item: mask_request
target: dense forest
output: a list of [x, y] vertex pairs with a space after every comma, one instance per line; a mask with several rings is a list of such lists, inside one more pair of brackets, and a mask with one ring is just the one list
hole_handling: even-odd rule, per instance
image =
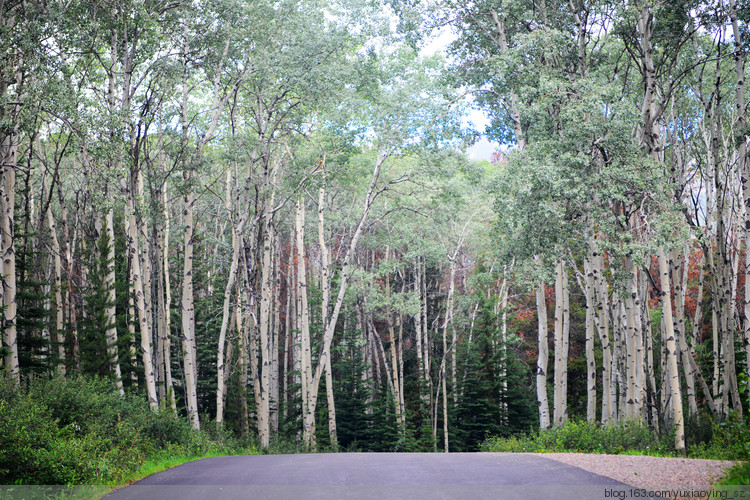
[[[750, 173], [745, 83], [750, 7], [736, 0], [325, 0], [0, 0], [0, 274], [2, 278], [2, 371], [17, 388], [45, 379], [86, 375], [107, 379], [124, 398], [142, 397], [154, 412], [174, 412], [196, 429], [214, 427], [256, 439], [260, 448], [282, 439], [312, 450], [473, 451], [489, 436], [510, 436], [582, 419], [592, 423], [639, 422], [660, 434], [674, 433], [674, 448], [684, 453], [689, 422], [720, 422], [746, 415], [750, 345]], [[500, 145], [490, 161], [469, 160], [465, 149], [483, 134]], [[492, 121], [477, 131], [467, 117], [472, 106]], [[438, 36], [451, 41], [433, 56], [422, 49]]]

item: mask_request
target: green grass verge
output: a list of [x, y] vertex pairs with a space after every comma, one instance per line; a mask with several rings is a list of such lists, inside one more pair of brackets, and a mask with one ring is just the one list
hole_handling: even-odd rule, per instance
[[[525, 435], [505, 437], [489, 437], [481, 446], [482, 451], [498, 452], [575, 453], [618, 454], [640, 455], [669, 457], [677, 455], [674, 448], [674, 434], [670, 432], [658, 434], [645, 425], [635, 422], [621, 422], [603, 426], [583, 421], [572, 421], [564, 426], [531, 432]], [[744, 422], [730, 419], [719, 424], [708, 423], [690, 428], [686, 434], [687, 456], [691, 458], [744, 461], [748, 459], [750, 447], [750, 432]]]

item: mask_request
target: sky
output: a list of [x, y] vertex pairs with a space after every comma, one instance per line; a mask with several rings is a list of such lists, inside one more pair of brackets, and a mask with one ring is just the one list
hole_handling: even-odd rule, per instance
[[[422, 48], [422, 55], [429, 56], [438, 53], [445, 55], [445, 50], [450, 43], [457, 37], [450, 29], [446, 27], [441, 32]], [[490, 160], [492, 153], [500, 149], [500, 144], [489, 141], [483, 134], [479, 141], [469, 148], [468, 147], [467, 153], [470, 158], [476, 160]], [[490, 123], [490, 121], [483, 111], [476, 109], [471, 109], [466, 120], [467, 124], [472, 124], [481, 133]]]

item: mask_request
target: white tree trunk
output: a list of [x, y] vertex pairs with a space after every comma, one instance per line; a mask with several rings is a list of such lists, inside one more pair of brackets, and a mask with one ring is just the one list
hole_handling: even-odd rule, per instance
[[114, 214], [114, 210], [110, 208], [106, 214], [105, 231], [109, 242], [107, 260], [107, 274], [105, 278], [106, 287], [108, 295], [108, 304], [106, 309], [107, 325], [106, 337], [107, 341], [107, 350], [111, 365], [115, 375], [115, 380], [117, 388], [120, 394], [124, 396], [124, 390], [118, 352], [118, 338], [116, 324], [115, 252]]
[[562, 427], [567, 421], [567, 357], [568, 341], [567, 336], [568, 330], [568, 319], [567, 296], [568, 292], [566, 271], [563, 259], [559, 259], [556, 266], [555, 298], [556, 302], [555, 315], [555, 364], [554, 397], [554, 412], [553, 425]]
[[548, 318], [545, 293], [545, 285], [543, 280], [536, 286], [536, 301], [538, 324], [538, 356], [536, 374], [536, 386], [539, 415], [540, 429], [548, 429], [550, 426], [550, 417], [547, 390], [547, 374], [549, 359], [548, 330]]
[[150, 407], [154, 410], [158, 409], [158, 398], [156, 388], [152, 348], [152, 333], [145, 303], [140, 259], [138, 255], [139, 241], [137, 226], [137, 217], [133, 192], [134, 180], [131, 174], [131, 182], [120, 179], [121, 186], [126, 195], [126, 229], [128, 254], [131, 262], [132, 281], [134, 289], [134, 302], [141, 334], [141, 349], [147, 395]]
[[[318, 240], [321, 258], [320, 268], [321, 274], [320, 278], [321, 286], [321, 324], [326, 325], [328, 321], [330, 298], [330, 264], [329, 251], [326, 244], [325, 231], [324, 211], [325, 203], [325, 189], [320, 186], [318, 194]], [[326, 382], [329, 434], [332, 449], [338, 449], [336, 417], [331, 361], [330, 356], [326, 360], [325, 372], [326, 376]]]
[[[422, 320], [422, 306], [421, 283], [421, 266], [418, 259], [414, 267], [414, 291], [418, 299], [419, 309], [413, 316], [415, 327], [416, 343], [417, 365], [417, 373], [419, 378], [424, 380], [424, 374], [423, 343]], [[423, 389], [420, 385], [420, 395], [422, 397]]]
[[612, 348], [609, 336], [609, 312], [608, 287], [604, 274], [603, 256], [597, 250], [592, 248], [591, 253], [591, 260], [593, 268], [596, 294], [596, 308], [597, 312], [595, 319], [600, 342], [602, 346], [602, 412], [601, 421], [605, 424], [616, 417], [616, 405], [615, 378], [613, 374], [613, 363]]
[[626, 373], [627, 381], [625, 403], [625, 417], [630, 420], [639, 420], [641, 404], [640, 397], [640, 370], [639, 355], [642, 351], [640, 328], [640, 316], [639, 305], [636, 301], [638, 296], [637, 271], [631, 256], [625, 256], [625, 263], [626, 271], [628, 275], [628, 285], [629, 289], [624, 301], [626, 330], [625, 339]]
[[[273, 293], [273, 272], [272, 268], [273, 238], [272, 220], [266, 220], [262, 222], [266, 227], [263, 233], [261, 279], [261, 295], [259, 328], [260, 338], [260, 402], [256, 401], [258, 430], [260, 446], [267, 449], [270, 442], [270, 395], [271, 343], [271, 313]], [[266, 217], [273, 217], [269, 212]]]
[[[744, 132], [739, 139], [737, 152], [738, 170], [741, 174], [745, 212], [745, 232], [744, 236], [746, 249], [745, 260], [744, 322], [744, 334], [743, 338], [746, 354], [746, 369], [750, 372], [750, 251], [748, 251], [750, 240], [750, 163], [747, 158], [747, 147], [748, 135], [746, 131], [746, 108], [744, 79], [746, 78], [745, 65], [746, 49], [743, 48], [743, 34], [740, 29], [736, 0], [729, 0], [730, 9], [729, 13], [732, 25], [732, 30], [735, 48], [734, 52], [736, 83], [736, 121], [735, 130]], [[748, 392], [750, 390], [750, 376], [746, 380]]]
[[303, 434], [305, 443], [312, 448], [315, 446], [314, 439], [315, 412], [311, 410], [312, 388], [312, 367], [311, 344], [309, 324], [309, 309], [307, 297], [307, 276], [304, 245], [305, 208], [302, 199], [298, 199], [296, 207], [296, 216], [295, 220], [296, 226], [297, 268], [298, 317], [301, 340], [301, 370], [303, 421]]
[[[162, 190], [162, 203], [164, 218], [162, 267], [164, 276], [164, 323], [163, 354], [165, 366], [165, 382], [167, 390], [167, 397], [173, 411], [176, 411], [176, 399], [174, 391], [171, 363], [171, 278], [169, 266], [169, 248], [170, 226], [170, 217], [168, 205], [168, 197], [167, 188], [168, 184], [165, 180]], [[168, 169], [168, 165], [164, 161], [163, 168], [164, 172]]]
[[585, 344], [587, 375], [587, 420], [590, 424], [596, 421], [597, 402], [596, 379], [596, 364], [594, 354], [594, 342], [596, 334], [595, 329], [594, 288], [594, 277], [591, 261], [587, 258], [584, 261], [585, 287], [586, 309], [586, 337]]
[[240, 247], [238, 238], [236, 228], [232, 228], [232, 260], [230, 266], [229, 278], [226, 285], [222, 313], [222, 320], [219, 335], [217, 354], [217, 382], [216, 403], [217, 407], [216, 420], [217, 426], [223, 425], [223, 418], [225, 395], [225, 350], [227, 329], [229, 325], [230, 316], [234, 312], [229, 309], [232, 302], [232, 290], [234, 289], [238, 272], [238, 265], [240, 257], [239, 253]]
[[685, 446], [684, 423], [678, 366], [678, 356], [677, 345], [672, 313], [671, 294], [671, 289], [669, 277], [669, 267], [664, 250], [660, 246], [658, 256], [660, 273], [661, 297], [666, 338], [665, 342], [668, 386], [671, 405], [671, 411], [674, 417], [675, 435], [675, 450], [681, 454], [685, 454]]
[[52, 240], [52, 250], [54, 261], [54, 280], [56, 320], [55, 324], [56, 340], [58, 344], [58, 350], [59, 362], [57, 371], [59, 375], [66, 375], [65, 342], [63, 331], [64, 321], [64, 313], [62, 291], [62, 270], [61, 249], [57, 235], [56, 226], [50, 206], [47, 212], [47, 219]]
[[183, 363], [187, 401], [186, 400], [189, 421], [194, 429], [200, 428], [197, 398], [197, 360], [195, 332], [194, 287], [193, 288], [194, 218], [193, 210], [194, 202], [194, 197], [191, 186], [192, 180], [192, 173], [187, 169], [184, 174], [187, 187], [184, 196], [183, 214], [184, 228], [183, 255], [184, 259], [183, 268], [183, 280], [181, 305], [182, 331]]
[[[18, 121], [22, 103], [16, 101], [9, 113], [2, 114], [7, 128], [0, 137], [0, 276], [2, 280], [0, 287], [0, 305], [4, 308], [2, 317], [3, 343], [7, 351], [3, 361], [3, 368], [17, 387], [20, 383], [20, 373], [17, 332], [17, 299], [14, 214], [15, 205], [16, 169], [18, 162]], [[8, 80], [0, 81], [0, 101], [8, 97]], [[16, 91], [20, 92], [23, 82], [22, 72], [17, 70], [11, 81], [15, 79]], [[12, 18], [7, 21], [6, 26], [12, 29], [16, 20]]]

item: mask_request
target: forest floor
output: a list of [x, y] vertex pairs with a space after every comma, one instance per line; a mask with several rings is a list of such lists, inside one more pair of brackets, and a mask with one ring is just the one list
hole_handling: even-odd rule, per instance
[[[681, 492], [680, 498], [706, 498], [709, 491], [723, 478], [727, 470], [737, 462], [729, 461], [629, 455], [613, 455], [570, 453], [536, 453], [529, 455], [541, 456], [583, 469], [592, 473], [611, 478], [640, 490], [644, 489], [653, 492]], [[750, 499], [750, 486], [747, 490], [739, 491], [740, 495], [729, 494], [727, 498], [743, 498]]]

